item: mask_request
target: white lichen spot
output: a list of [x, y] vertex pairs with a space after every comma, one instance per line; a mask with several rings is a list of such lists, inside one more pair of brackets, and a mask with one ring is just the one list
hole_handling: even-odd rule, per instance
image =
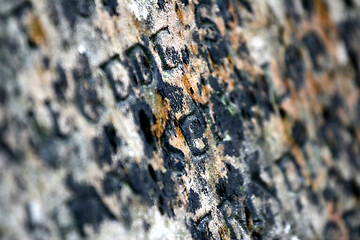
[[83, 45], [79, 45], [78, 47], [78, 51], [80, 54], [84, 54], [86, 50], [84, 46]]
[[156, 5], [156, 0], [127, 0], [127, 5], [131, 13], [133, 13], [137, 19], [137, 20], [141, 21], [146, 20], [151, 12], [153, 12], [154, 5], [155, 7]]

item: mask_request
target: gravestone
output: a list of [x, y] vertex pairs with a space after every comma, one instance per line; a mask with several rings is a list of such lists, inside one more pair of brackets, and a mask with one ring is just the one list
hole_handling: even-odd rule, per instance
[[146, 0], [0, 0], [0, 239], [298, 239], [360, 239], [360, 0]]

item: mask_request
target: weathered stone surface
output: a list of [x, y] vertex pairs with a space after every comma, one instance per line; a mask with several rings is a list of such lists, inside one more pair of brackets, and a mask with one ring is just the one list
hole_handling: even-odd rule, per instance
[[360, 0], [254, 0], [55, 0], [0, 0], [0, 239], [301, 239], [360, 239], [360, 234], [360, 64]]

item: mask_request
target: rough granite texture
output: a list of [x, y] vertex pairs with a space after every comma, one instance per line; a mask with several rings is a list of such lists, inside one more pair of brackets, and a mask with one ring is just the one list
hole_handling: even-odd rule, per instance
[[0, 239], [209, 239], [360, 239], [360, 0], [87, 0], [0, 0]]

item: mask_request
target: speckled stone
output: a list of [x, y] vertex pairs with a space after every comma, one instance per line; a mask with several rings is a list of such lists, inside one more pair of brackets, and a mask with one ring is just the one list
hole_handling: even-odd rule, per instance
[[360, 0], [146, 0], [1, 0], [0, 5], [0, 239], [275, 239], [360, 239]]

